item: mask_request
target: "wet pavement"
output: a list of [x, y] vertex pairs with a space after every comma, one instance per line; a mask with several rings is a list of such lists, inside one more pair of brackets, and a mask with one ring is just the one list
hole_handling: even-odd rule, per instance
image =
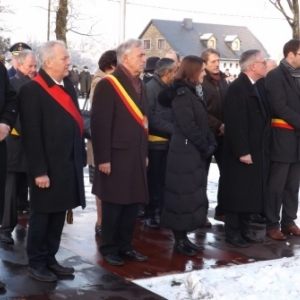
[[[96, 299], [117, 300], [128, 299], [132, 300], [139, 299], [151, 300], [163, 298], [134, 284], [131, 280], [184, 272], [193, 269], [198, 270], [206, 268], [216, 268], [236, 264], [244, 264], [264, 260], [269, 260], [300, 255], [300, 237], [288, 236], [287, 241], [276, 241], [266, 238], [263, 244], [251, 244], [249, 248], [243, 249], [237, 248], [225, 242], [224, 228], [223, 223], [216, 221], [212, 218], [214, 210], [210, 209], [209, 218], [213, 225], [211, 228], [199, 229], [195, 232], [189, 234], [190, 239], [197, 244], [204, 245], [205, 250], [192, 258], [173, 253], [173, 238], [170, 231], [161, 229], [150, 229], [145, 226], [142, 220], [138, 220], [134, 236], [133, 247], [150, 258], [147, 262], [126, 262], [124, 266], [118, 267], [109, 265], [103, 261], [98, 249], [102, 237], [95, 236], [94, 229], [96, 217], [96, 210], [93, 197], [90, 193], [90, 186], [88, 182], [88, 173], [85, 169], [85, 177], [87, 200], [87, 208], [83, 211], [77, 208], [74, 212], [74, 225], [66, 224], [62, 236], [61, 247], [57, 256], [58, 262], [75, 267], [75, 276], [60, 278], [57, 283], [42, 283], [27, 277], [27, 260], [25, 251], [27, 227], [27, 215], [20, 215], [19, 224], [13, 234], [15, 245], [8, 245], [0, 244], [0, 278], [7, 284], [7, 288], [0, 292], [0, 299], [31, 299], [35, 300], [82, 299], [92, 300]], [[252, 227], [259, 236], [265, 236], [265, 230], [264, 225], [253, 224]], [[212, 181], [209, 188], [214, 190], [216, 183]], [[215, 201], [211, 199], [210, 206], [215, 207]]]

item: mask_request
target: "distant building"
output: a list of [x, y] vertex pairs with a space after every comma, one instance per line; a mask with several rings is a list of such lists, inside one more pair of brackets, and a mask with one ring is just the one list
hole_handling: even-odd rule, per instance
[[258, 49], [262, 51], [265, 57], [269, 57], [268, 53], [261, 43], [247, 27], [241, 26], [222, 25], [202, 23], [193, 23], [192, 19], [185, 19], [182, 21], [175, 21], [152, 19], [148, 24], [139, 37], [143, 42], [147, 57], [154, 56], [164, 57], [169, 50], [177, 51], [181, 57], [188, 55], [199, 55], [205, 49], [209, 47], [214, 48], [220, 52], [220, 69], [224, 72], [227, 68], [231, 74], [238, 74], [240, 70], [238, 61], [242, 52], [251, 49]]

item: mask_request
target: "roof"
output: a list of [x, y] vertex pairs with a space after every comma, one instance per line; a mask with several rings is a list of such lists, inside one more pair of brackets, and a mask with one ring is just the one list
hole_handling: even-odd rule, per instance
[[[152, 19], [140, 35], [139, 38], [141, 38], [151, 24], [155, 26], [165, 38], [166, 40], [175, 51], [178, 51], [181, 56], [192, 55], [199, 55], [203, 50], [207, 48], [204, 40], [200, 41], [200, 37], [207, 36], [211, 34], [217, 39], [216, 48], [220, 53], [220, 58], [237, 60], [244, 51], [252, 49], [257, 49], [262, 51], [265, 57], [269, 57], [269, 55], [262, 44], [247, 27], [204, 23], [192, 23], [192, 29], [186, 29], [184, 26], [183, 21], [176, 21]], [[228, 39], [232, 39], [233, 35], [241, 41], [240, 50], [238, 51], [233, 51], [230, 46]], [[225, 40], [227, 36], [227, 42]]]

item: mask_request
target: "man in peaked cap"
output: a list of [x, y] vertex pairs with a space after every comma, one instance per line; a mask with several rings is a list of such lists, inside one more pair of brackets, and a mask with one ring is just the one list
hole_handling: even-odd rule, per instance
[[26, 49], [31, 50], [32, 50], [30, 46], [25, 43], [21, 42], [20, 42], [13, 44], [9, 49], [9, 50], [12, 54], [11, 62], [12, 66], [8, 71], [8, 77], [10, 78], [14, 76], [15, 76], [16, 72], [17, 64], [16, 56], [18, 56], [20, 52]]
[[149, 57], [146, 61], [146, 65], [144, 69], [144, 72], [143, 81], [146, 85], [152, 78], [156, 67], [156, 63], [160, 60], [160, 58], [156, 56], [151, 56], [153, 57]]

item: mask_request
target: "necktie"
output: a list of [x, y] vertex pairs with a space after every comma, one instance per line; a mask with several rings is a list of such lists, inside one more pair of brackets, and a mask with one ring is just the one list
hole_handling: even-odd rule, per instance
[[262, 97], [261, 96], [257, 87], [256, 83], [253, 84], [253, 85], [256, 95], [258, 96], [261, 107], [261, 108], [263, 111], [264, 114], [265, 112], [265, 108]]

